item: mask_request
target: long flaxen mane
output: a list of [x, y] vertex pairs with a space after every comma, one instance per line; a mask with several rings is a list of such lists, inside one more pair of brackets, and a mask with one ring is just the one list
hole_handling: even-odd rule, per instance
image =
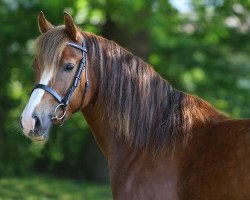
[[189, 123], [184, 123], [186, 117], [183, 113], [183, 102], [185, 98], [185, 93], [176, 90], [165, 80], [156, 73], [151, 66], [138, 57], [135, 56], [114, 42], [92, 34], [85, 34], [87, 39], [87, 47], [89, 51], [91, 65], [94, 69], [98, 82], [98, 98], [102, 105], [104, 117], [108, 117], [110, 125], [118, 135], [121, 138], [128, 142], [132, 146], [140, 148], [152, 147], [157, 150], [164, 149], [171, 147], [183, 136], [183, 132], [188, 132], [190, 125]]
[[138, 57], [132, 54], [114, 42], [98, 36], [88, 33], [84, 33], [87, 40], [87, 47], [89, 51], [89, 57], [90, 67], [93, 67], [98, 81], [98, 100], [102, 105], [103, 117], [107, 117], [111, 126], [118, 136], [126, 141], [132, 146], [138, 148], [151, 148], [155, 151], [162, 151], [173, 148], [177, 142], [181, 141], [184, 145], [190, 137], [190, 132], [193, 127], [200, 123], [211, 121], [219, 116], [225, 117], [215, 109], [208, 103], [197, 97], [193, 97], [175, 89], [164, 79], [148, 64]]
[[[108, 118], [111, 128], [116, 132], [118, 137], [129, 143], [129, 145], [139, 148], [152, 148], [156, 150], [168, 149], [172, 147], [179, 141], [186, 141], [188, 137], [194, 118], [198, 118], [201, 121], [209, 120], [200, 108], [207, 110], [217, 116], [217, 111], [212, 108], [209, 104], [200, 99], [194, 100], [184, 93], [175, 89], [157, 73], [153, 69], [151, 66], [138, 57], [135, 56], [114, 42], [92, 34], [84, 32], [83, 34], [86, 39], [88, 54], [87, 63], [87, 67], [92, 68], [98, 82], [97, 95], [96, 102], [102, 104], [102, 109], [103, 117]], [[38, 39], [38, 57], [53, 62], [60, 57], [60, 52], [64, 46], [63, 41], [68, 41], [66, 30], [62, 25], [49, 31]]]

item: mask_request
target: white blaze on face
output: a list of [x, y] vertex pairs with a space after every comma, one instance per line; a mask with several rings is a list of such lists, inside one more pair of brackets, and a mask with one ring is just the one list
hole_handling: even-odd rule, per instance
[[[35, 126], [35, 121], [33, 117], [32, 116], [35, 110], [35, 109], [39, 104], [45, 92], [44, 90], [38, 88], [33, 91], [27, 104], [21, 116], [21, 122], [23, 127], [23, 131], [27, 137], [30, 131], [30, 130], [34, 130]], [[53, 68], [47, 67], [43, 72], [41, 76], [41, 78], [39, 82], [41, 84], [48, 85], [49, 81], [52, 79], [53, 75]]]

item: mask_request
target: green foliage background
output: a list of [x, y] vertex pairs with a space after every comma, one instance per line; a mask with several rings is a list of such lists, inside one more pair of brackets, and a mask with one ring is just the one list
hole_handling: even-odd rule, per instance
[[[153, 65], [156, 70], [173, 85], [179, 89], [199, 96], [211, 102], [214, 106], [235, 118], [250, 117], [250, 21], [250, 1], [220, 0], [189, 0], [189, 12], [180, 12], [167, 0], [66, 0], [41, 1], [37, 0], [1, 0], [0, 5], [0, 155], [0, 175], [20, 175], [34, 173], [47, 173], [73, 177], [97, 178], [99, 180], [107, 180], [107, 175], [102, 175], [106, 169], [104, 163], [91, 154], [94, 150], [89, 147], [93, 142], [89, 135], [89, 130], [81, 115], [77, 114], [62, 127], [54, 128], [51, 132], [51, 137], [48, 143], [43, 145], [31, 142], [20, 134], [18, 122], [20, 114], [26, 103], [34, 83], [33, 71], [30, 66], [32, 57], [32, 43], [39, 34], [37, 26], [37, 15], [42, 9], [49, 20], [56, 25], [63, 23], [63, 11], [66, 10], [72, 14], [76, 22], [83, 30], [102, 35], [117, 42]], [[88, 171], [89, 162], [91, 162], [96, 174], [101, 174], [99, 179], [92, 173]]]

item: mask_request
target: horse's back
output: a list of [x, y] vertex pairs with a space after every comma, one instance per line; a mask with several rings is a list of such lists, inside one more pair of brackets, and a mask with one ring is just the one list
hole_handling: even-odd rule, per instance
[[249, 160], [250, 152], [250, 120], [226, 120], [206, 129], [203, 133], [193, 139], [183, 161], [183, 164], [180, 173], [180, 177], [179, 184], [180, 188], [179, 192], [181, 199], [194, 200], [217, 200], [225, 199], [229, 200], [232, 199], [243, 200], [250, 199], [250, 158]]

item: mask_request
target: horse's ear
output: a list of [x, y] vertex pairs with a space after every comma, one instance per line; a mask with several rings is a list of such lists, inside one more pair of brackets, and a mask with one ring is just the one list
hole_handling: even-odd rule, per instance
[[81, 34], [79, 30], [74, 23], [72, 16], [66, 12], [64, 12], [64, 19], [65, 27], [70, 38], [74, 41], [78, 41], [79, 37]]
[[41, 33], [44, 33], [53, 28], [53, 25], [49, 22], [47, 21], [42, 11], [41, 11], [38, 16], [38, 22], [39, 28]]

